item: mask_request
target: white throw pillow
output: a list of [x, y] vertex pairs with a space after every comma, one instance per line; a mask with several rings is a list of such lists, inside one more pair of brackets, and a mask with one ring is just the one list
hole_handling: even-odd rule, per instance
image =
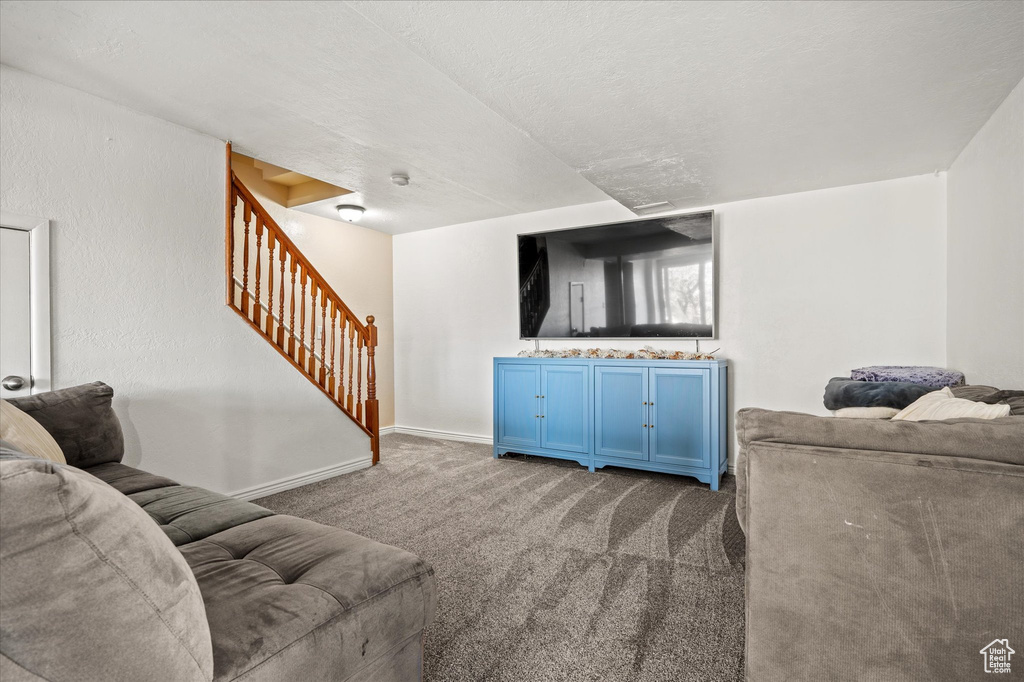
[[61, 464], [66, 464], [66, 459], [61, 449], [49, 432], [32, 417], [5, 400], [0, 400], [0, 440], [6, 441], [22, 452], [42, 459], [46, 459]]
[[954, 397], [953, 393], [947, 386], [940, 390], [929, 393], [923, 396], [894, 416], [892, 420], [920, 421], [927, 420], [942, 420], [960, 418], [994, 419], [1009, 416], [1011, 407], [1007, 404], [996, 404], [992, 405]]
[[900, 412], [895, 408], [880, 406], [873, 407], [855, 407], [841, 408], [832, 412], [834, 417], [845, 418], [878, 419], [890, 419]]

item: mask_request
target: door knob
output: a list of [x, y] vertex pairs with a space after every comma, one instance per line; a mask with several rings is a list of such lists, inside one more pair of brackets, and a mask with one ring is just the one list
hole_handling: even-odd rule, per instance
[[3, 378], [1, 385], [2, 385], [4, 389], [11, 391], [15, 391], [19, 390], [25, 386], [25, 381], [22, 377], [14, 375], [10, 375]]

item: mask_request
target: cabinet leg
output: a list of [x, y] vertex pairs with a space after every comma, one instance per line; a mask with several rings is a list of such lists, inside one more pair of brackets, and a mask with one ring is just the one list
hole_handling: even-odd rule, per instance
[[493, 456], [495, 459], [499, 459], [500, 457], [500, 455], [497, 448], [495, 447], [494, 449]]
[[588, 470], [590, 473], [594, 473], [595, 472], [595, 468], [593, 464], [589, 464], [588, 466]]
[[712, 491], [718, 491], [719, 489], [720, 473], [716, 471], [712, 473], [710, 486]]

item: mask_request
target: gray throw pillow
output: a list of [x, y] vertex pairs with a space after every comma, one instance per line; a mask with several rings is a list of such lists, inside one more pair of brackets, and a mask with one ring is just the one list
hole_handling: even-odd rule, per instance
[[0, 668], [5, 680], [211, 680], [213, 675], [212, 645], [202, 597], [192, 572], [177, 549], [141, 508], [102, 481], [73, 467], [38, 459], [16, 459], [10, 456], [0, 459]]

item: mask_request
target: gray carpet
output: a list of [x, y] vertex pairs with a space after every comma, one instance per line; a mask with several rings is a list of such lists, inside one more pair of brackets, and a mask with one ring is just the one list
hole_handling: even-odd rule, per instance
[[418, 553], [434, 565], [439, 587], [438, 619], [426, 632], [425, 679], [431, 682], [473, 680], [544, 681], [548, 680], [623, 681], [742, 680], [743, 674], [744, 616], [744, 538], [735, 519], [733, 478], [727, 476], [719, 493], [690, 478], [609, 468], [592, 474], [577, 464], [535, 457], [507, 456], [495, 461], [489, 446], [389, 434], [383, 438], [379, 466], [264, 498], [258, 503], [271, 509], [339, 527]]

